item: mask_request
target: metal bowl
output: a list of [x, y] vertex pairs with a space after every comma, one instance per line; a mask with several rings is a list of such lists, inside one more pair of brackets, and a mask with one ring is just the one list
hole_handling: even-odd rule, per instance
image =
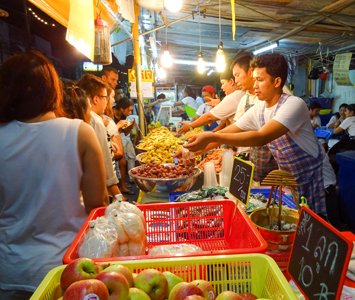
[[[269, 216], [267, 212], [267, 208], [261, 208], [255, 210], [250, 214], [250, 218], [253, 223], [258, 229], [261, 234], [268, 244], [268, 250], [275, 251], [290, 250], [295, 237], [295, 230], [283, 231], [266, 229], [263, 227], [269, 225]], [[291, 209], [283, 206], [281, 213], [282, 219], [287, 223], [293, 224], [297, 224], [299, 218], [299, 214], [297, 210]], [[272, 221], [278, 220], [279, 212], [279, 208], [269, 208], [269, 212], [272, 213]]]
[[138, 164], [144, 165], [142, 164], [146, 164], [146, 162], [144, 162], [141, 160], [143, 155], [146, 153], [144, 152], [139, 154], [136, 156], [136, 160], [140, 163]]
[[[197, 178], [201, 173], [200, 169], [196, 167], [194, 169], [194, 174], [188, 177], [167, 179], [151, 178], [143, 177], [132, 174], [131, 171], [142, 167], [137, 167], [129, 170], [129, 176], [132, 178], [139, 189], [145, 192], [165, 192], [182, 191], [186, 191], [190, 189], [194, 184], [196, 182]], [[162, 164], [169, 166], [174, 166], [174, 164]]]

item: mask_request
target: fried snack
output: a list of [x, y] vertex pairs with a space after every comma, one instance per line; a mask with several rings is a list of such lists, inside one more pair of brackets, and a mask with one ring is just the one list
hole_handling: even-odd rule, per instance
[[[161, 127], [151, 131], [148, 135], [144, 137], [142, 141], [136, 146], [137, 149], [144, 150], [149, 150], [153, 149], [155, 144], [158, 143], [158, 144], [171, 139], [176, 139], [170, 131], [165, 127]], [[180, 140], [180, 144], [184, 143], [182, 142], [184, 141]]]
[[177, 151], [181, 149], [181, 145], [180, 145], [178, 140], [174, 137], [171, 138], [167, 138], [163, 141], [158, 143], [154, 143], [150, 149], [144, 154], [142, 155], [141, 160], [143, 162], [147, 163], [153, 160], [158, 163], [174, 163], [172, 155], [174, 151]]
[[222, 168], [222, 163], [223, 151], [228, 150], [233, 150], [231, 149], [218, 149], [213, 152], [213, 153], [208, 155], [198, 166], [201, 170], [202, 171], [204, 171], [204, 164], [208, 162], [213, 161], [215, 165], [215, 171], [216, 173], [220, 173]]
[[196, 128], [192, 130], [187, 132], [182, 138], [182, 139], [186, 139], [185, 140], [192, 136], [197, 134], [200, 133], [205, 132], [202, 129], [198, 127], [199, 128]]

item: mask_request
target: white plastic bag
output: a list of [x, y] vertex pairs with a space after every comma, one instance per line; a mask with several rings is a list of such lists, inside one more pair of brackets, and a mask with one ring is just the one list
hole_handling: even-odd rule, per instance
[[109, 224], [113, 226], [116, 229], [117, 233], [117, 241], [119, 245], [126, 244], [129, 240], [129, 238], [124, 229], [123, 225], [123, 221], [122, 217], [119, 216], [121, 215], [113, 214], [109, 214], [107, 217], [108, 221], [109, 219]]
[[145, 230], [141, 220], [136, 214], [130, 213], [123, 213], [118, 216], [122, 218], [123, 228], [129, 239], [135, 242], [142, 242], [144, 243], [145, 238], [146, 240]]
[[128, 213], [132, 213], [137, 215], [141, 220], [144, 227], [145, 229], [146, 224], [144, 216], [142, 212], [139, 208], [132, 204], [128, 202], [120, 201], [122, 200], [121, 195], [116, 195], [116, 200], [108, 206], [107, 207], [105, 211], [105, 215], [107, 216], [111, 214]]
[[148, 254], [151, 255], [171, 254], [181, 253], [192, 252], [202, 252], [203, 250], [199, 247], [192, 244], [176, 244], [174, 245], [162, 245], [154, 247], [150, 250]]
[[101, 217], [94, 220], [88, 222], [90, 227], [89, 231], [85, 235], [84, 240], [78, 251], [79, 257], [96, 258], [102, 258], [111, 257], [115, 251], [117, 246], [117, 240], [118, 236], [115, 227], [109, 224], [109, 220], [105, 217]]

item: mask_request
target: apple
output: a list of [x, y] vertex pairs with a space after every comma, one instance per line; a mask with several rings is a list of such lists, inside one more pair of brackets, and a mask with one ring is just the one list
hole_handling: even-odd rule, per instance
[[132, 273], [128, 267], [121, 265], [112, 265], [103, 270], [106, 271], [114, 271], [119, 273], [126, 277], [127, 281], [128, 281], [129, 287], [133, 287], [134, 286], [134, 282]]
[[80, 280], [91, 279], [95, 278], [99, 273], [99, 269], [95, 262], [90, 259], [86, 258], [80, 258], [74, 260], [67, 265], [63, 271], [60, 281], [61, 288], [65, 291], [71, 284], [75, 282]]
[[130, 288], [129, 290], [129, 294], [127, 300], [151, 300], [149, 296], [143, 291], [139, 289], [135, 288]]
[[245, 300], [254, 300], [259, 298], [254, 295], [254, 294], [246, 292], [247, 293], [239, 293], [239, 297], [240, 296]]
[[113, 271], [104, 271], [94, 278], [103, 282], [107, 288], [109, 293], [109, 299], [112, 300], [126, 300], [128, 296], [129, 292], [129, 286], [126, 278], [121, 274], [117, 272]]
[[166, 271], [162, 273], [163, 274], [167, 280], [168, 284], [168, 291], [166, 297], [168, 298], [173, 287], [179, 283], [184, 282], [184, 280], [178, 276], [170, 272]]
[[198, 295], [191, 295], [193, 296], [188, 296], [183, 300], [205, 300], [207, 299], [203, 297]]
[[61, 298], [63, 296], [64, 292], [61, 287], [60, 284], [60, 282], [59, 282], [54, 289], [53, 296], [52, 295], [52, 300], [57, 300]]
[[235, 293], [231, 291], [225, 291], [218, 295], [219, 296], [215, 299], [218, 300], [243, 300], [243, 298], [236, 293]]
[[77, 281], [71, 284], [66, 290], [63, 297], [63, 300], [85, 300], [109, 300], [109, 293], [104, 283], [99, 280], [95, 279], [89, 279]]
[[168, 299], [171, 300], [182, 300], [186, 298], [188, 296], [197, 295], [202, 296], [204, 295], [200, 288], [195, 285], [191, 283], [181, 282], [182, 283], [178, 283], [171, 291]]
[[134, 283], [138, 275], [138, 273], [132, 273], [133, 279], [133, 283]]
[[212, 284], [204, 280], [194, 280], [196, 281], [192, 281], [191, 283], [199, 287], [203, 293], [205, 299], [210, 300], [215, 300], [216, 298], [216, 292]]
[[134, 286], [135, 287], [142, 290], [147, 293], [151, 300], [160, 300], [164, 299], [168, 291], [168, 284], [167, 280], [163, 274], [163, 273], [157, 270], [153, 269], [146, 269], [139, 273], [135, 281]]
[[108, 262], [96, 262], [96, 266], [97, 265], [99, 269], [99, 273], [103, 272], [104, 270], [110, 266], [114, 265], [113, 264]]

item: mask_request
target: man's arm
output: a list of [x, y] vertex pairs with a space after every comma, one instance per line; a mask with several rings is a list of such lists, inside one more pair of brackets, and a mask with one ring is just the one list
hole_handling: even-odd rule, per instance
[[181, 134], [186, 132], [190, 129], [189, 125], [193, 128], [195, 128], [203, 126], [215, 121], [220, 120], [214, 116], [209, 112], [208, 112], [204, 114], [196, 120], [190, 124], [187, 122], [180, 122], [178, 123], [184, 124], [183, 127], [180, 128], [178, 132], [178, 134]]
[[267, 123], [258, 131], [251, 131], [245, 132], [235, 125], [236, 126], [230, 126], [221, 131], [217, 133], [204, 133], [192, 136], [188, 143], [183, 146], [193, 152], [206, 149], [206, 147], [210, 148], [210, 144], [214, 143], [218, 145], [223, 144], [227, 144], [233, 146], [241, 146], [245, 147], [258, 146], [262, 146], [278, 138], [287, 133], [289, 129], [276, 120], [272, 120]]
[[194, 118], [193, 116], [192, 122], [193, 122], [200, 118], [202, 116], [195, 114]]
[[186, 104], [182, 101], [178, 101], [180, 102], [174, 102], [174, 106], [179, 106], [184, 105]]

